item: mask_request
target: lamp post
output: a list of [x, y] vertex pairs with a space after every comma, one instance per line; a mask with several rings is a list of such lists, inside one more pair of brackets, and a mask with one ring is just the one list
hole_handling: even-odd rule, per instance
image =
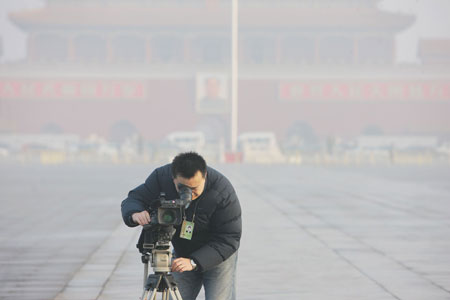
[[238, 119], [238, 0], [232, 0], [232, 27], [231, 60], [232, 64], [231, 69], [231, 152], [236, 154], [237, 148]]

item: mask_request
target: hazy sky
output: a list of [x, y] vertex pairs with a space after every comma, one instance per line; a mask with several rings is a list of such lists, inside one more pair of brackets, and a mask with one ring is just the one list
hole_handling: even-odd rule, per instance
[[[450, 38], [450, 0], [385, 0], [381, 2], [381, 7], [390, 10], [404, 12], [417, 15], [417, 21], [411, 28], [406, 31], [399, 34], [397, 39], [398, 59], [399, 62], [412, 62], [416, 61], [416, 56], [417, 42], [419, 38]], [[25, 34], [9, 22], [7, 18], [7, 13], [12, 11], [42, 6], [45, 1], [39, 0], [0, 0], [0, 36], [3, 42], [3, 54], [0, 61], [11, 61], [23, 58], [25, 55]]]
[[450, 0], [385, 0], [381, 2], [381, 7], [393, 11], [403, 12], [417, 16], [416, 23], [409, 29], [399, 34], [397, 38], [398, 61], [403, 62], [412, 62], [416, 60], [416, 56], [417, 42], [419, 38], [446, 38], [450, 39]]

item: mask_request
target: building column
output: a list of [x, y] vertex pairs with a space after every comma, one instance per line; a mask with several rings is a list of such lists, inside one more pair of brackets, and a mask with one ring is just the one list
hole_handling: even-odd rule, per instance
[[152, 59], [152, 38], [151, 36], [147, 36], [146, 38], [145, 36], [145, 63], [151, 63]]
[[275, 46], [275, 62], [276, 64], [280, 64], [282, 59], [282, 48], [281, 37], [279, 36], [276, 37]]
[[28, 52], [27, 56], [27, 60], [31, 62], [36, 61], [35, 42], [35, 34], [33, 33], [34, 34], [30, 34], [27, 39], [27, 52]]
[[397, 46], [394, 38], [390, 37], [389, 38], [390, 42], [392, 46], [392, 54], [389, 58], [389, 59], [388, 63], [391, 64], [395, 62], [396, 58], [396, 52]]
[[359, 62], [359, 38], [358, 36], [354, 36], [353, 39], [353, 53], [354, 51], [353, 58], [353, 62], [354, 64], [358, 64]]
[[[242, 63], [243, 61], [245, 64], [246, 58], [246, 50], [243, 48], [247, 46], [248, 45], [244, 43], [244, 39], [246, 38], [242, 38], [242, 35], [244, 34], [239, 34], [238, 43], [239, 47], [238, 48], [238, 63]], [[231, 60], [231, 57], [230, 58]]]
[[114, 58], [114, 53], [113, 42], [113, 36], [111, 35], [107, 35], [106, 38], [106, 63], [110, 63], [113, 62]]
[[74, 35], [70, 35], [68, 38], [68, 53], [67, 57], [69, 62], [74, 62], [76, 59], [75, 42], [74, 43], [75, 37]]
[[183, 43], [183, 58], [182, 58], [184, 63], [192, 61], [192, 56], [191, 58], [192, 51], [191, 47], [192, 43], [192, 38], [189, 36], [188, 36], [184, 38]]
[[316, 36], [314, 40], [314, 63], [316, 64], [320, 62], [320, 37], [318, 36]]

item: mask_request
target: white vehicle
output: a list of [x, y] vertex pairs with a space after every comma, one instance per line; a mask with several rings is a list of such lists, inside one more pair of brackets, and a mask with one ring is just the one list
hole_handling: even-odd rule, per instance
[[168, 135], [166, 139], [171, 146], [173, 146], [182, 151], [193, 151], [200, 152], [205, 146], [205, 137], [203, 133], [199, 131], [181, 131], [179, 132], [174, 132]]
[[286, 161], [284, 155], [282, 154], [274, 133], [272, 132], [249, 132], [239, 135], [239, 141], [240, 149], [243, 154], [243, 162], [250, 163], [282, 163]]
[[202, 153], [206, 143], [204, 134], [199, 131], [177, 131], [173, 132], [166, 136], [163, 142], [159, 144], [158, 148], [155, 152], [154, 157], [154, 161], [171, 162], [176, 155], [182, 152], [195, 151], [193, 152]]
[[437, 149], [437, 152], [443, 155], [445, 155], [450, 158], [450, 142], [446, 142], [442, 143]]

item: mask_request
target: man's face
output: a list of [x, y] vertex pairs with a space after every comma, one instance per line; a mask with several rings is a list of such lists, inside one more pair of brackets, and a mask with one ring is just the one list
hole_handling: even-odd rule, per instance
[[173, 179], [175, 186], [178, 192], [178, 184], [182, 184], [188, 187], [192, 190], [192, 200], [194, 200], [200, 196], [204, 190], [205, 186], [206, 178], [206, 173], [204, 178], [202, 174], [200, 171], [197, 171], [193, 177], [189, 178], [185, 178], [178, 175]]

